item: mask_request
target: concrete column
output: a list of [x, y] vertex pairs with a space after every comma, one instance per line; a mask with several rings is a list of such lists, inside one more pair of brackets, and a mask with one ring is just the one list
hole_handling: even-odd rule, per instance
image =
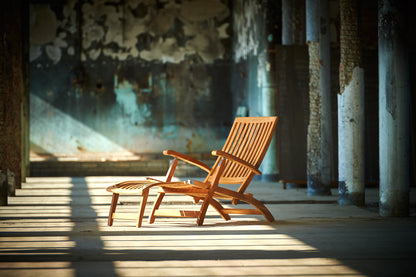
[[282, 45], [305, 45], [305, 0], [282, 0]]
[[364, 159], [364, 121], [365, 117], [364, 110], [365, 105], [364, 100], [364, 70], [361, 65], [361, 49], [360, 45], [357, 6], [357, 0], [340, 0], [341, 29], [341, 37], [340, 41], [341, 53], [341, 57], [339, 73], [340, 77], [340, 91], [338, 95], [338, 157], [339, 161], [338, 165], [339, 179], [339, 204], [344, 205], [354, 204], [360, 206], [365, 206], [365, 191], [364, 180], [365, 176]]
[[330, 185], [331, 145], [331, 124], [330, 91], [330, 58], [329, 35], [329, 7], [328, 0], [306, 0], [306, 21], [307, 39], [309, 55], [309, 93], [310, 111], [307, 142], [307, 191], [308, 195], [330, 195]]
[[408, 53], [406, 37], [407, 33], [407, 9], [406, 1], [394, 0], [379, 0], [378, 15], [379, 41], [379, 149], [380, 171], [380, 204], [379, 213], [383, 216], [407, 216], [409, 212], [409, 186], [410, 182], [409, 131], [409, 72]]
[[[281, 42], [281, 31], [275, 27], [281, 22], [280, 16], [281, 14], [281, 4], [274, 0], [269, 0], [264, 2], [263, 11], [264, 26], [263, 33], [263, 50], [259, 56], [259, 61], [258, 68], [260, 76], [259, 81], [261, 85], [261, 97], [262, 101], [261, 106], [263, 116], [274, 116], [278, 114], [276, 102], [277, 87], [276, 72], [276, 52], [275, 45]], [[279, 181], [279, 172], [276, 131], [265, 157], [261, 167], [263, 173], [262, 175], [262, 179], [268, 181]]]
[[[262, 112], [263, 116], [274, 116], [277, 114], [276, 103], [276, 99], [277, 87], [275, 77], [276, 74], [274, 68], [275, 68], [274, 53], [272, 52], [266, 52], [261, 55], [261, 60], [260, 65], [262, 69]], [[275, 134], [270, 145], [262, 164], [262, 179], [268, 181], [279, 181], [279, 173], [277, 147], [277, 143], [276, 134]]]
[[321, 103], [321, 178], [321, 182], [324, 189], [324, 194], [329, 194], [330, 190], [331, 178], [332, 152], [332, 121], [331, 110], [332, 112], [331, 103], [331, 70], [330, 63], [331, 65], [330, 48], [330, 27], [329, 4], [329, 0], [320, 0], [320, 27], [319, 40], [320, 76], [319, 80]]

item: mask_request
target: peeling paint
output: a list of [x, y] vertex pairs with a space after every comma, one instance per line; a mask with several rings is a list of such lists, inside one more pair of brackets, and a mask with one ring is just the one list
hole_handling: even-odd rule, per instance
[[75, 54], [75, 50], [73, 46], [69, 46], [71, 47], [68, 47], [67, 52], [68, 55], [73, 56]]
[[54, 64], [56, 64], [60, 61], [62, 54], [62, 53], [60, 48], [54, 45], [46, 45], [45, 50], [46, 53], [48, 57], [52, 60]]
[[236, 30], [236, 41], [234, 58], [236, 62], [242, 59], [246, 59], [250, 54], [257, 55], [259, 48], [259, 42], [257, 38], [260, 31], [258, 25], [256, 24], [256, 20], [261, 10], [261, 6], [255, 1], [234, 1], [233, 20], [234, 30]]
[[29, 52], [29, 56], [30, 62], [34, 61], [35, 60], [41, 56], [42, 54], [41, 47], [37, 45], [31, 45], [30, 48]]
[[[124, 61], [130, 58], [142, 58], [147, 61], [157, 61], [175, 63], [180, 63], [189, 55], [199, 55], [204, 62], [209, 63], [224, 57], [224, 48], [221, 40], [229, 38], [227, 31], [229, 23], [223, 22], [230, 14], [228, 7], [220, 0], [175, 1], [168, 0], [159, 5], [154, 1], [131, 1], [116, 3], [104, 0], [95, 0], [86, 2], [71, 0], [62, 9], [63, 18], [58, 21], [54, 12], [46, 5], [38, 6], [32, 5], [31, 19], [32, 25], [31, 34], [32, 44], [43, 45], [52, 42], [58, 35], [60, 39], [59, 44], [54, 43], [54, 46], [62, 48], [75, 47], [65, 42], [67, 34], [75, 34], [78, 29], [82, 30], [81, 38], [82, 46], [81, 53], [82, 61], [99, 59], [102, 55], [120, 61]], [[68, 53], [73, 51], [61, 51], [49, 48], [49, 56], [55, 64], [59, 62], [59, 52]], [[146, 35], [150, 41], [143, 50], [138, 44], [140, 35]], [[77, 26], [77, 15], [76, 8], [77, 4], [81, 5], [82, 26]], [[38, 49], [33, 49], [31, 59], [33, 61], [40, 56]], [[64, 32], [56, 33], [58, 25]], [[222, 22], [221, 26], [217, 26], [218, 22]], [[188, 36], [184, 38], [181, 32]]]
[[213, 30], [209, 31], [210, 28], [208, 28], [197, 34], [193, 40], [187, 42], [186, 47], [189, 51], [198, 53], [205, 63], [212, 63], [215, 59], [222, 58], [224, 54], [224, 48], [221, 43], [217, 34]]
[[88, 55], [91, 60], [97, 60], [101, 53], [101, 49], [91, 49], [90, 51], [89, 49]]
[[145, 50], [140, 53], [140, 57], [145, 60], [148, 61], [156, 60], [160, 60], [164, 63], [168, 62], [173, 63], [179, 63], [184, 60], [186, 55], [196, 53], [190, 49], [187, 49], [183, 47], [179, 47], [175, 38], [171, 38], [164, 40], [161, 38], [156, 42], [152, 43], [151, 50]]

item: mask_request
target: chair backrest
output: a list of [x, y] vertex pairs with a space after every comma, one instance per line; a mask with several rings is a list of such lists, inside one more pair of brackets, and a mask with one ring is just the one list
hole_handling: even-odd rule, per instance
[[[227, 139], [222, 149], [222, 151], [229, 153], [247, 162], [251, 165], [258, 169], [266, 153], [272, 139], [278, 118], [276, 115], [272, 117], [237, 117], [233, 124]], [[245, 182], [248, 178], [252, 178], [254, 174], [252, 171], [241, 165], [227, 161], [226, 165], [219, 183], [226, 184], [240, 184]], [[218, 166], [219, 160], [218, 158], [213, 167], [214, 170]], [[206, 180], [211, 181], [212, 177], [209, 175]]]

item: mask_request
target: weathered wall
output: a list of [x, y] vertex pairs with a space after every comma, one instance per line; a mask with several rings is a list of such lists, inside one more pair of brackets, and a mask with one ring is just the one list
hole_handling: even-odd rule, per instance
[[167, 147], [186, 152], [205, 152], [221, 146], [233, 118], [231, 107], [230, 78], [230, 28], [231, 20], [228, 0], [160, 1], [145, 0], [117, 1], [104, 0], [84, 1], [78, 0], [58, 1], [33, 1], [30, 6], [30, 46], [31, 132], [31, 146], [32, 154], [60, 157], [67, 156], [89, 159], [138, 153], [158, 153]]

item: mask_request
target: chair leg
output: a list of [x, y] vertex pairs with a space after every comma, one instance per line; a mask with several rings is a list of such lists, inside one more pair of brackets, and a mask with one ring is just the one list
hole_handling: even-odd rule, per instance
[[142, 198], [140, 203], [139, 212], [136, 223], [136, 227], [141, 227], [142, 223], [142, 221], [146, 205], [148, 197], [149, 191], [148, 189], [144, 189], [142, 192]]
[[222, 208], [223, 210], [223, 207], [217, 200], [213, 199], [211, 199], [210, 204], [220, 215], [223, 219], [227, 221], [231, 219], [231, 217], [227, 214], [223, 213]]
[[258, 211], [260, 211], [267, 221], [272, 222], [276, 221], [271, 213], [263, 203], [253, 197], [248, 197], [246, 196], [240, 200], [246, 202], [251, 205], [255, 207]]
[[197, 220], [197, 226], [201, 226], [203, 224], [207, 210], [209, 206], [210, 199], [208, 197], [206, 198], [205, 198], [201, 206], [201, 207]]
[[156, 210], [158, 210], [162, 201], [164, 196], [165, 196], [165, 193], [161, 192], [159, 192], [156, 200], [155, 201], [148, 219], [148, 223], [150, 224], [154, 223], [155, 219], [155, 214]]
[[[220, 204], [212, 197], [212, 189], [204, 199], [197, 219], [197, 226], [202, 226], [205, 218], [208, 207], [211, 205], [216, 209], [220, 207], [222, 208]], [[229, 220], [230, 219], [228, 215], [227, 215], [223, 214], [222, 212], [217, 210], [224, 219], [226, 220]], [[228, 219], [227, 218], [227, 216], [228, 216]]]
[[112, 200], [109, 213], [108, 220], [108, 226], [112, 226], [113, 222], [113, 214], [114, 214], [116, 209], [119, 196], [119, 194], [117, 193], [113, 193], [112, 198]]

